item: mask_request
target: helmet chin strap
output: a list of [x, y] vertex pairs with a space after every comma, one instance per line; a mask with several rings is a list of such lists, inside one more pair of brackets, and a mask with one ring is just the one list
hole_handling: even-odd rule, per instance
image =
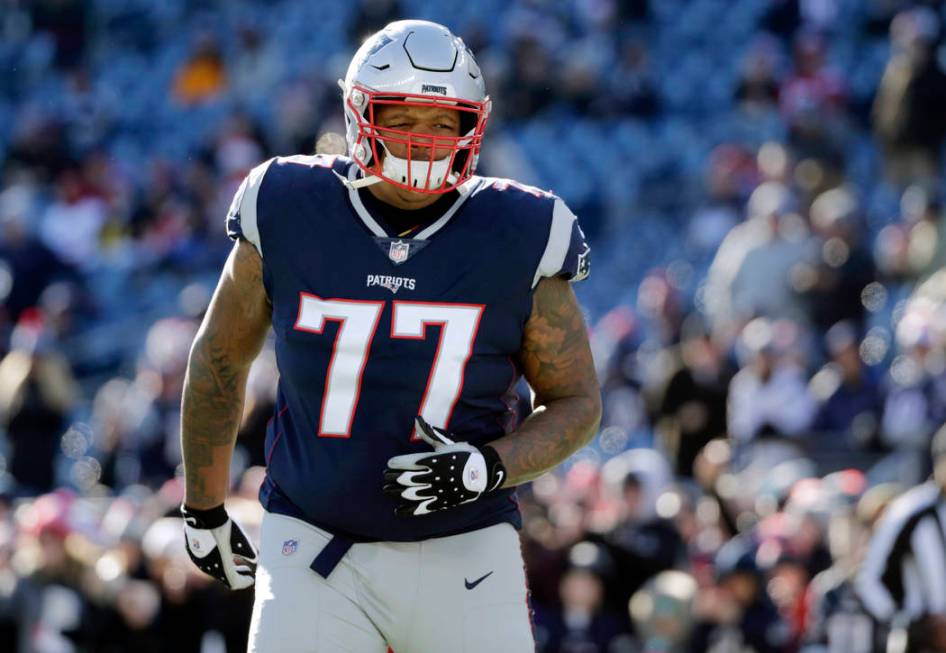
[[349, 180], [344, 176], [333, 170], [333, 172], [345, 187], [351, 190], [355, 190], [375, 184], [379, 182], [383, 181], [380, 177], [373, 175], [358, 178], [354, 180]]

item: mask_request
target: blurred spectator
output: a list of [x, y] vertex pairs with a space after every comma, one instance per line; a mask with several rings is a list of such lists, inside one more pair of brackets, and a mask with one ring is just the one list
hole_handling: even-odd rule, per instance
[[863, 331], [865, 309], [861, 294], [876, 276], [872, 257], [865, 247], [862, 222], [857, 201], [848, 189], [837, 188], [825, 192], [817, 197], [810, 209], [812, 228], [821, 253], [814, 261], [801, 263], [792, 270], [792, 282], [797, 291], [803, 294], [808, 304], [811, 323], [822, 332], [841, 320], [850, 322], [859, 332]]
[[766, 591], [775, 606], [785, 625], [789, 638], [787, 646], [791, 650], [796, 650], [807, 626], [805, 622], [806, 612], [806, 589], [810, 576], [804, 560], [790, 552], [783, 552], [773, 560], [767, 561], [768, 565], [765, 571], [765, 583]]
[[842, 76], [828, 64], [826, 39], [816, 32], [804, 29], [794, 38], [794, 69], [784, 80], [779, 94], [780, 108], [789, 128], [788, 143], [798, 164], [794, 174], [805, 205], [819, 194], [842, 183], [845, 165], [844, 142], [846, 135], [845, 107], [847, 102], [847, 94]]
[[112, 93], [97, 93], [88, 70], [84, 67], [77, 69], [70, 74], [62, 117], [68, 125], [74, 147], [86, 151], [96, 148], [104, 141], [116, 107], [117, 99]]
[[737, 538], [726, 544], [719, 552], [715, 562], [716, 572], [715, 585], [699, 590], [695, 604], [695, 612], [698, 624], [694, 633], [694, 642], [691, 650], [698, 651], [719, 652], [740, 650], [758, 653], [775, 653], [789, 651], [790, 631], [766, 593], [761, 573], [755, 561], [755, 547], [745, 539]]
[[[232, 88], [236, 97], [245, 102], [255, 103], [267, 99], [272, 85], [281, 81], [284, 68], [284, 61], [277, 49], [267, 42], [267, 35], [258, 27], [247, 23], [237, 31], [239, 50], [228, 70], [227, 77], [231, 80]], [[267, 83], [260, 83], [263, 79]]]
[[745, 112], [752, 114], [762, 113], [777, 106], [780, 89], [776, 70], [777, 58], [777, 52], [774, 44], [764, 38], [752, 44], [742, 63], [741, 76], [735, 94], [735, 98]]
[[902, 187], [916, 182], [933, 183], [941, 171], [940, 149], [946, 134], [946, 78], [941, 61], [935, 54], [935, 45], [939, 36], [940, 21], [931, 9], [919, 8], [899, 13], [890, 25], [893, 53], [880, 83], [873, 111], [874, 130], [884, 149], [885, 173], [889, 181]]
[[705, 532], [707, 541], [694, 552], [698, 555], [715, 552], [724, 541], [740, 532], [739, 513], [740, 507], [735, 500], [737, 493], [733, 491], [737, 484], [736, 476], [732, 473], [735, 469], [733, 449], [728, 439], [718, 439], [710, 442], [701, 451], [694, 462], [694, 477], [702, 491], [707, 494], [702, 504], [704, 511], [703, 521], [705, 526], [712, 525], [717, 532]]
[[83, 594], [83, 561], [76, 546], [83, 538], [76, 535], [70, 522], [69, 512], [75, 501], [75, 495], [62, 490], [40, 497], [20, 514], [22, 538], [15, 554], [14, 563], [21, 576], [13, 593], [19, 620], [20, 650], [41, 653], [71, 652], [75, 650], [72, 642], [82, 638], [83, 618], [88, 603]]
[[[147, 333], [144, 355], [135, 382], [142, 394], [141, 419], [134, 432], [134, 445], [140, 465], [140, 475], [136, 481], [155, 486], [174, 475], [181, 460], [179, 433], [180, 425], [180, 401], [189, 350], [198, 326], [190, 319], [169, 318], [156, 322]], [[233, 470], [238, 473], [243, 470]]]
[[54, 63], [60, 68], [67, 69], [75, 67], [81, 63], [89, 42], [89, 6], [81, 0], [37, 0], [28, 4], [33, 27], [36, 32], [49, 35], [55, 46]]
[[659, 107], [659, 101], [649, 65], [648, 53], [645, 44], [641, 41], [630, 40], [620, 45], [618, 58], [615, 66], [611, 67], [606, 80], [608, 95], [612, 100], [607, 114], [628, 115], [646, 118], [656, 114]]
[[[95, 438], [91, 444], [101, 463], [103, 481], [120, 488], [137, 483], [158, 488], [166, 479], [174, 477], [181, 460], [179, 436], [180, 397], [188, 352], [197, 328], [193, 321], [177, 318], [169, 318], [155, 323], [147, 333], [146, 350], [133, 380], [117, 377], [105, 382], [96, 394], [92, 414]], [[243, 470], [238, 463], [233, 465], [233, 472], [239, 475]]]
[[666, 381], [655, 396], [654, 417], [657, 433], [677, 475], [692, 477], [695, 457], [709, 441], [725, 436], [727, 427], [726, 408], [728, 386], [732, 376], [719, 345], [699, 322], [699, 318], [692, 314], [684, 324], [681, 342], [675, 354], [675, 360]]
[[848, 445], [862, 448], [877, 445], [876, 439], [879, 429], [883, 400], [880, 378], [876, 369], [865, 364], [860, 354], [860, 343], [857, 329], [849, 322], [840, 322], [828, 330], [825, 337], [825, 343], [830, 359], [812, 378], [808, 388], [819, 404], [818, 414], [814, 426], [817, 431], [845, 434]]
[[605, 582], [614, 579], [614, 569], [606, 551], [600, 546], [590, 542], [582, 542], [571, 548], [569, 555], [569, 568], [562, 577], [560, 584], [561, 607], [559, 611], [537, 610], [535, 616], [538, 650], [542, 653], [631, 653], [629, 638], [624, 632], [621, 619], [609, 610], [605, 600]]
[[776, 436], [784, 438], [804, 438], [813, 422], [816, 406], [808, 390], [803, 369], [797, 360], [798, 326], [787, 321], [773, 322], [758, 317], [747, 325], [741, 335], [740, 344], [744, 352], [745, 363], [733, 379], [729, 389], [728, 410], [729, 435], [737, 445], [744, 446], [763, 436]]
[[909, 242], [907, 252], [907, 269], [908, 275], [922, 281], [946, 266], [946, 215], [943, 210], [941, 195], [937, 190], [926, 188], [920, 185], [911, 185], [904, 192], [901, 198], [901, 213], [904, 224], [909, 230]]
[[616, 567], [618, 582], [615, 586], [617, 605], [626, 606], [631, 596], [650, 578], [662, 571], [672, 568], [683, 551], [680, 537], [672, 522], [660, 515], [658, 501], [665, 490], [669, 489], [670, 471], [664, 459], [653, 450], [639, 449], [632, 450], [612, 459], [604, 469], [603, 476], [618, 500], [617, 521], [604, 538]]
[[164, 639], [158, 629], [158, 619], [161, 598], [158, 589], [152, 584], [146, 581], [129, 579], [124, 582], [117, 592], [114, 612], [102, 629], [108, 634], [97, 645], [96, 650], [102, 653], [117, 653], [125, 651], [134, 651], [138, 653], [161, 653]]
[[67, 276], [67, 266], [41, 241], [33, 235], [31, 222], [34, 217], [32, 205], [32, 192], [24, 186], [12, 186], [0, 194], [0, 260], [3, 264], [7, 294], [3, 301], [7, 320], [14, 324], [25, 309], [36, 305], [43, 290], [54, 280]]
[[829, 67], [826, 56], [827, 52], [827, 42], [817, 31], [805, 30], [798, 33], [793, 44], [794, 68], [784, 81], [779, 94], [782, 112], [790, 118], [806, 108], [826, 119], [838, 116], [844, 107], [846, 93], [842, 77], [837, 71]]
[[249, 116], [237, 113], [229, 116], [219, 130], [216, 141], [214, 156], [215, 169], [229, 182], [238, 184], [259, 161], [264, 158], [264, 147], [261, 136], [255, 124]]
[[757, 172], [752, 153], [740, 146], [725, 144], [717, 147], [711, 152], [704, 177], [705, 197], [689, 222], [687, 239], [696, 256], [701, 258], [713, 255], [732, 229], [740, 220], [743, 209], [744, 197], [757, 182]]
[[589, 35], [568, 45], [568, 50], [560, 59], [560, 70], [557, 78], [559, 99], [577, 115], [608, 115], [611, 109], [602, 100], [606, 96], [605, 89], [604, 68], [609, 62], [609, 58], [604, 47], [611, 45], [605, 40]]
[[[315, 151], [315, 143], [322, 130], [330, 134], [332, 130], [331, 125], [325, 125], [325, 114], [332, 117], [337, 86], [313, 74], [311, 79], [291, 81], [279, 92], [275, 107], [277, 118], [273, 131], [275, 151], [286, 151], [308, 153]], [[339, 148], [327, 153], [343, 153], [348, 145], [342, 140]], [[339, 135], [343, 130], [334, 133]], [[331, 109], [327, 108], [331, 102]]]
[[66, 422], [78, 398], [78, 389], [67, 361], [56, 350], [38, 312], [29, 310], [23, 314], [11, 337], [11, 350], [0, 362], [0, 420], [12, 449], [9, 470], [20, 494], [36, 494], [53, 489], [60, 439], [65, 430]]
[[512, 68], [500, 92], [505, 99], [500, 110], [505, 118], [512, 121], [534, 116], [554, 100], [552, 90], [554, 83], [551, 72], [553, 68], [548, 51], [541, 41], [531, 36], [521, 36], [512, 45], [513, 56], [511, 62]]
[[599, 322], [592, 337], [592, 345], [596, 354], [596, 364], [602, 389], [603, 408], [602, 427], [607, 428], [616, 428], [628, 436], [646, 427], [647, 419], [645, 402], [643, 397], [644, 373], [638, 356], [642, 337], [641, 326], [635, 313], [628, 307], [617, 307], [604, 316]]
[[665, 571], [652, 578], [632, 597], [629, 607], [635, 630], [640, 641], [640, 653], [686, 653], [692, 650], [690, 640], [693, 627], [693, 603], [697, 590], [696, 581], [688, 574], [678, 571]]
[[97, 256], [100, 234], [106, 218], [107, 207], [101, 198], [89, 192], [78, 170], [63, 172], [57, 181], [56, 192], [56, 200], [45, 210], [40, 227], [40, 234], [45, 244], [65, 262], [80, 268], [91, 268], [98, 264]]
[[[884, 405], [881, 436], [887, 446], [901, 451], [926, 452], [932, 435], [936, 428], [946, 420], [946, 373], [944, 375], [942, 342], [937, 321], [932, 314], [935, 309], [926, 299], [918, 298], [909, 303], [897, 327], [896, 336], [899, 352], [891, 364], [887, 380], [888, 386]], [[916, 471], [921, 475], [929, 471], [926, 464]]]
[[802, 323], [807, 322], [807, 312], [802, 300], [791, 284], [791, 271], [802, 262], [813, 260], [814, 248], [804, 221], [793, 211], [794, 199], [789, 189], [776, 182], [766, 182], [753, 191], [747, 208], [748, 219], [731, 230], [721, 245], [709, 271], [707, 281], [707, 301], [715, 332], [729, 339], [752, 317], [787, 318]]
[[684, 300], [676, 287], [668, 270], [657, 269], [650, 272], [642, 281], [638, 290], [637, 309], [646, 329], [647, 343], [662, 347], [676, 344], [680, 339], [680, 330], [685, 316]]
[[801, 205], [809, 205], [813, 199], [825, 191], [843, 184], [846, 164], [844, 139], [846, 135], [845, 126], [835, 119], [826, 119], [813, 104], [808, 103], [807, 99], [802, 99], [797, 109], [789, 118], [787, 144], [791, 150], [793, 158], [798, 162], [794, 169], [793, 174], [799, 193], [799, 197]]
[[[828, 540], [832, 517], [851, 507], [867, 484], [863, 474], [854, 468], [828, 474], [823, 478], [804, 478], [794, 483], [790, 491], [783, 510], [786, 533], [784, 545], [786, 553], [798, 561], [808, 580], [831, 566], [832, 561]], [[799, 594], [797, 608], [804, 609], [803, 597]], [[795, 611], [800, 626], [804, 626], [803, 615]]]
[[172, 92], [177, 101], [186, 106], [200, 104], [218, 97], [226, 87], [228, 82], [221, 51], [215, 37], [208, 33], [203, 33], [198, 37], [192, 52], [176, 73], [173, 83]]

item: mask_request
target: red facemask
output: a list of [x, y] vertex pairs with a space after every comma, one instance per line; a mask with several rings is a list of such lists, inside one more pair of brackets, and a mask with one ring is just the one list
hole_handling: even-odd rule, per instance
[[[434, 97], [427, 95], [405, 94], [392, 97], [390, 91], [382, 93], [356, 85], [346, 99], [346, 105], [357, 119], [357, 137], [352, 152], [353, 159], [367, 176], [373, 176], [404, 189], [429, 194], [442, 194], [455, 189], [473, 176], [490, 110], [489, 97], [479, 102], [450, 97]], [[450, 136], [423, 134], [378, 126], [376, 120], [379, 106], [400, 106], [449, 109], [460, 113], [461, 136]], [[390, 154], [391, 145], [401, 145], [406, 152], [406, 159], [401, 159]]]

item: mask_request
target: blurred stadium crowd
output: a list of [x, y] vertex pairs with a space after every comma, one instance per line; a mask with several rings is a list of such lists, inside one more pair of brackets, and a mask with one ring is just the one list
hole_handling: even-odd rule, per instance
[[[222, 223], [232, 193], [250, 167], [272, 155], [337, 150], [342, 117], [335, 82], [361, 38], [393, 19], [412, 16], [445, 22], [465, 38], [482, 63], [496, 112], [487, 136], [481, 171], [550, 188], [577, 210], [595, 246], [594, 274], [575, 289], [587, 310], [606, 413], [598, 438], [563, 468], [522, 490], [523, 534], [540, 652], [880, 651], [888, 629], [873, 624], [852, 586], [872, 526], [892, 500], [930, 475], [930, 439], [946, 419], [946, 229], [942, 144], [946, 131], [946, 13], [937, 2], [886, 0], [365, 0], [359, 2], [126, 0], [0, 0], [0, 367], [0, 650], [17, 652], [244, 651], [252, 595], [218, 589], [188, 563], [176, 510], [180, 499], [179, 402], [188, 349], [229, 246]], [[245, 525], [258, 524], [263, 432], [274, 402], [275, 362], [266, 351], [253, 370], [234, 466], [233, 511]]]

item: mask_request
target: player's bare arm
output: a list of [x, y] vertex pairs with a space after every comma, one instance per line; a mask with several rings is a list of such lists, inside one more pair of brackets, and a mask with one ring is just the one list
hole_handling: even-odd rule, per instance
[[537, 286], [533, 300], [533, 310], [525, 329], [520, 358], [525, 377], [535, 392], [535, 412], [513, 433], [491, 443], [505, 466], [508, 476], [504, 486], [509, 487], [530, 481], [553, 468], [589, 442], [597, 431], [601, 415], [600, 389], [594, 367], [585, 324], [572, 288], [567, 281], [557, 278], [544, 278]]
[[197, 509], [206, 509], [221, 505], [227, 496], [230, 459], [243, 410], [246, 382], [250, 366], [261, 350], [271, 319], [271, 307], [262, 280], [262, 260], [252, 244], [241, 240], [232, 249], [207, 312], [191, 349], [185, 381], [182, 406], [182, 449], [186, 482], [185, 505]]

